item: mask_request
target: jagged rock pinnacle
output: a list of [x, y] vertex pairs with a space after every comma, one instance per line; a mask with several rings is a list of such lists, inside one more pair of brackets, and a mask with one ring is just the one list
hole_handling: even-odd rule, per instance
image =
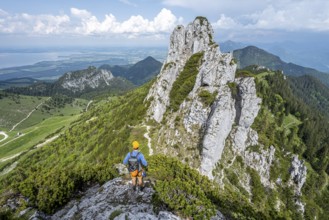
[[213, 42], [213, 30], [207, 19], [203, 17], [197, 17], [192, 23], [188, 24], [186, 28], [181, 25], [177, 26], [172, 33], [170, 39], [169, 50], [167, 58], [164, 63], [157, 81], [156, 81], [146, 99], [148, 100], [153, 96], [153, 100], [151, 103], [151, 107], [148, 113], [151, 117], [158, 122], [162, 121], [163, 116], [169, 103], [169, 94], [173, 84], [177, 77], [184, 67], [188, 59], [194, 54], [201, 51], [211, 50], [211, 48], [215, 48], [218, 52], [218, 45]]

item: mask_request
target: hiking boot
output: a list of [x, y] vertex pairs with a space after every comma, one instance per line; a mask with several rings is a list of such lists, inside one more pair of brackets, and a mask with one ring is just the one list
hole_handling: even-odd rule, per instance
[[137, 185], [133, 186], [133, 190], [136, 191], [136, 186]]
[[140, 191], [143, 191], [145, 187], [146, 186], [140, 186]]

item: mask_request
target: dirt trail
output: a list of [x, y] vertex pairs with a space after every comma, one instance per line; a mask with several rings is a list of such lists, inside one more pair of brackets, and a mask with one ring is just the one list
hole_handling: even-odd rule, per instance
[[11, 159], [15, 158], [22, 154], [24, 152], [19, 152], [21, 153], [18, 153], [9, 157], [7, 157], [0, 159], [0, 162], [4, 162]]
[[94, 101], [92, 100], [90, 100], [87, 105], [85, 111], [87, 112], [90, 104]]
[[35, 146], [37, 148], [42, 147], [48, 143], [49, 143], [58, 138], [60, 135], [59, 134], [52, 137], [49, 138], [43, 142]]
[[4, 169], [4, 170], [0, 172], [0, 176], [2, 176], [10, 172], [14, 169], [15, 169], [18, 163], [17, 161], [15, 162], [8, 167]]
[[151, 126], [146, 126], [146, 130], [148, 131], [144, 134], [144, 136], [148, 141], [149, 155], [153, 155], [153, 150], [151, 144], [151, 138], [149, 137], [150, 127]]
[[[10, 131], [11, 132], [12, 131], [19, 125], [24, 121], [28, 119], [34, 111], [38, 109], [44, 102], [40, 102], [42, 103], [38, 104], [31, 112], [30, 111], [26, 117], [16, 124], [14, 125]], [[47, 100], [48, 100], [51, 98], [49, 97]]]
[[5, 132], [1, 131], [0, 130], [0, 135], [3, 135], [5, 137], [1, 139], [0, 142], [1, 142], [7, 139], [8, 137], [8, 136]]

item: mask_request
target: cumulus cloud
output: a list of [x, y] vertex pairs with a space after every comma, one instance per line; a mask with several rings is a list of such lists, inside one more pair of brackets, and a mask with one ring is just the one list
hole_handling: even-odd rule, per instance
[[104, 19], [100, 20], [90, 12], [84, 9], [71, 8], [70, 15], [63, 14], [61, 15], [32, 15], [24, 13], [11, 15], [3, 10], [0, 10], [0, 33], [15, 33], [38, 34], [62, 34], [85, 35], [108, 35], [123, 34], [131, 38], [137, 37], [141, 35], [157, 35], [171, 32], [177, 24], [179, 20], [170, 10], [164, 8], [151, 20], [147, 19], [140, 15], [131, 16], [129, 19], [119, 22], [113, 14], [106, 14]]
[[0, 16], [0, 33], [19, 33], [42, 34], [57, 34], [61, 33], [66, 30], [64, 28], [70, 21], [69, 16], [65, 15], [31, 15], [26, 13], [10, 15], [10, 14], [2, 10], [1, 9]]
[[218, 20], [213, 23], [215, 28], [230, 29], [238, 28], [241, 29], [254, 29], [273, 30], [278, 29], [288, 31], [310, 30], [313, 31], [329, 31], [329, 1], [325, 0], [243, 0], [232, 0], [234, 1], [220, 0], [162, 0], [162, 4], [173, 6], [192, 9], [203, 15], [210, 15], [213, 17], [220, 16]]
[[227, 16], [223, 14], [221, 14], [219, 19], [215, 22], [212, 24], [214, 28], [227, 29], [233, 29], [240, 28], [243, 26], [240, 24], [232, 18]]
[[285, 1], [279, 0], [268, 5], [261, 10], [244, 14], [238, 16], [222, 14], [218, 20], [214, 24], [214, 28], [232, 29], [261, 30], [274, 30], [297, 31], [303, 30], [316, 31], [329, 31], [329, 3], [321, 0], [303, 0], [299, 1], [293, 0], [287, 0]]

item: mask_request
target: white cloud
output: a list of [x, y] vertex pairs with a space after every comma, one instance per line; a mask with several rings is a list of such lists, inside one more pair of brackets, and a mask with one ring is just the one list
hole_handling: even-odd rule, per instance
[[125, 4], [130, 6], [137, 7], [137, 4], [130, 2], [132, 1], [126, 0], [118, 0], [121, 2]]
[[220, 19], [211, 25], [215, 28], [226, 29], [232, 29], [241, 28], [242, 26], [241, 24], [237, 23], [234, 19], [223, 14], [221, 14]]
[[261, 10], [244, 14], [238, 16], [222, 14], [220, 18], [214, 24], [214, 28], [225, 29], [265, 30], [274, 30], [297, 31], [305, 30], [308, 31], [329, 31], [329, 2], [321, 0], [302, 0], [298, 1], [294, 0], [280, 0], [276, 1], [267, 1], [274, 4], [268, 5]]
[[76, 35], [102, 35], [106, 36], [119, 34], [123, 34], [128, 37], [135, 38], [144, 35], [157, 35], [171, 32], [177, 24], [179, 20], [170, 10], [164, 8], [151, 20], [149, 20], [140, 15], [131, 16], [129, 19], [119, 22], [113, 14], [107, 14], [103, 20], [100, 20], [90, 12], [83, 9], [71, 8], [70, 15], [63, 14], [61, 15], [31, 15], [26, 13], [10, 15], [10, 14], [0, 9], [0, 33], [21, 33], [35, 35], [59, 34]]
[[70, 10], [72, 15], [76, 17], [81, 18], [83, 19], [92, 17], [92, 14], [86, 10], [82, 9], [83, 10], [75, 8], [71, 8], [71, 10]]
[[18, 33], [41, 34], [57, 34], [61, 33], [66, 30], [64, 28], [70, 21], [69, 16], [65, 15], [30, 15], [26, 13], [10, 15], [10, 14], [2, 10], [0, 14], [0, 33]]

